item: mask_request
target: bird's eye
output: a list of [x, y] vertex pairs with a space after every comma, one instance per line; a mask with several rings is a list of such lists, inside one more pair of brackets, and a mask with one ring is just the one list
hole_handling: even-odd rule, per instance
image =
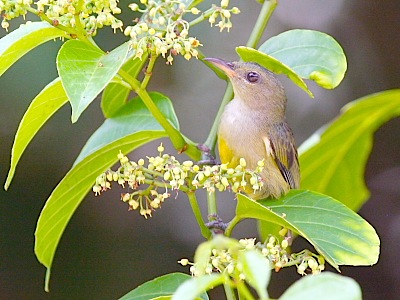
[[247, 73], [246, 77], [249, 82], [251, 83], [255, 83], [259, 81], [260, 75], [256, 72], [252, 71], [252, 72]]

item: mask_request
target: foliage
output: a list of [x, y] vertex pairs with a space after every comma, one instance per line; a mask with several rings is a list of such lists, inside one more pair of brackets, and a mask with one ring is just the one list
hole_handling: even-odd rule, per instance
[[[303, 299], [306, 291], [308, 298], [326, 298], [326, 290], [333, 290], [332, 299], [361, 299], [360, 288], [353, 280], [323, 271], [327, 262], [338, 270], [340, 265], [374, 265], [379, 257], [379, 239], [373, 227], [353, 210], [358, 210], [369, 196], [364, 181], [364, 170], [373, 142], [373, 134], [384, 122], [400, 114], [400, 90], [387, 91], [364, 97], [347, 105], [338, 118], [314, 135], [299, 148], [303, 190], [294, 190], [278, 200], [267, 199], [257, 202], [240, 193], [247, 184], [257, 191], [263, 184], [258, 174], [263, 168], [262, 160], [255, 171], [247, 169], [245, 159], [235, 169], [225, 165], [208, 166], [195, 162], [214, 153], [217, 127], [222, 110], [232, 96], [232, 87], [228, 85], [221, 107], [206, 141], [201, 147], [181, 133], [171, 99], [159, 92], [149, 92], [148, 88], [157, 58], [164, 59], [170, 66], [178, 54], [189, 60], [195, 58], [202, 59], [201, 42], [191, 35], [191, 28], [206, 20], [221, 31], [233, 27], [231, 19], [241, 10], [230, 5], [229, 0], [215, 1], [209, 9], [200, 11], [197, 7], [203, 0], [142, 0], [128, 4], [132, 13], [141, 15], [134, 23], [126, 26], [116, 17], [121, 11], [116, 0], [30, 1], [6, 1], [0, 1], [0, 10], [3, 16], [2, 27], [9, 30], [9, 20], [29, 13], [37, 15], [42, 21], [26, 23], [0, 40], [0, 75], [25, 54], [43, 43], [56, 38], [64, 40], [57, 57], [58, 78], [47, 85], [33, 100], [20, 123], [12, 149], [11, 165], [5, 186], [8, 190], [19, 161], [30, 142], [50, 117], [69, 101], [72, 108], [71, 122], [76, 122], [88, 106], [102, 93], [101, 107], [106, 120], [89, 139], [70, 170], [53, 191], [39, 217], [35, 235], [35, 255], [47, 269], [45, 290], [49, 290], [50, 271], [59, 241], [76, 209], [89, 191], [99, 194], [111, 188], [113, 181], [128, 188], [128, 192], [121, 194], [121, 200], [147, 218], [171, 196], [169, 191], [176, 190], [186, 193], [201, 232], [207, 241], [199, 245], [192, 262], [185, 258], [179, 261], [182, 266], [190, 265], [191, 277], [181, 273], [167, 274], [142, 285], [125, 295], [122, 299], [209, 299], [205, 291], [222, 284], [228, 298], [255, 299], [249, 287], [253, 288], [261, 299], [268, 299], [267, 286], [273, 269], [277, 271], [284, 267], [296, 266], [299, 274], [322, 274], [301, 279], [286, 291], [280, 299]], [[278, 74], [284, 74], [312, 97], [312, 93], [304, 80], [314, 80], [321, 88], [332, 89], [339, 85], [347, 69], [346, 57], [341, 47], [332, 37], [318, 31], [297, 29], [282, 33], [266, 41], [257, 49], [260, 39], [277, 4], [276, 0], [260, 1], [260, 14], [246, 45], [237, 47], [237, 52], [243, 61], [254, 61]], [[174, 155], [165, 154], [162, 145], [158, 148], [159, 155], [133, 162], [124, 155], [143, 145], [160, 137], [169, 137], [178, 154], [184, 152], [192, 159], [181, 163]], [[227, 190], [237, 193], [237, 207], [235, 217], [226, 225], [216, 217], [216, 192]], [[124, 30], [127, 41], [108, 53], [96, 44], [94, 37], [103, 26]], [[260, 242], [253, 238], [237, 240], [229, 237], [235, 227], [244, 218], [251, 218], [265, 222]], [[205, 222], [198, 206], [196, 191], [201, 187], [209, 192], [209, 221]], [[290, 232], [307, 239], [317, 252], [306, 249], [292, 254]], [[202, 61], [221, 77], [226, 77], [206, 61]], [[108, 169], [119, 160], [121, 166], [115, 171]], [[280, 230], [265, 231], [272, 224]], [[214, 235], [217, 230], [224, 230], [224, 235]], [[138, 96], [128, 100], [131, 91]], [[144, 75], [140, 72], [146, 64]]]

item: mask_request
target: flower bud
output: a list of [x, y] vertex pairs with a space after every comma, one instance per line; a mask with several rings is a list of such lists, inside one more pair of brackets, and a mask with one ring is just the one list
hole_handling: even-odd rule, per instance
[[222, 185], [225, 187], [229, 186], [229, 182], [227, 178], [226, 177], [222, 177], [221, 180]]
[[244, 169], [246, 166], [246, 162], [244, 158], [240, 158], [240, 167], [241, 165]]
[[160, 25], [164, 25], [166, 20], [165, 19], [163, 16], [161, 16], [158, 18], [158, 22]]
[[229, 0], [221, 0], [221, 7], [224, 8], [228, 6], [229, 4]]
[[192, 167], [193, 165], [193, 161], [184, 161], [182, 164], [183, 166], [188, 167]]
[[139, 6], [135, 3], [131, 3], [133, 4], [129, 4], [128, 7], [133, 11], [138, 11], [139, 10]]
[[195, 7], [194, 7], [192, 8], [191, 9], [191, 13], [195, 15], [199, 14], [201, 11]]
[[162, 144], [159, 146], [158, 145], [157, 151], [161, 153], [164, 151], [164, 148]]
[[141, 28], [143, 32], [147, 32], [149, 28], [148, 27], [147, 23], [144, 22], [140, 24], [140, 28]]
[[224, 17], [229, 18], [231, 17], [231, 14], [229, 10], [223, 10], [222, 14], [223, 14]]
[[232, 13], [235, 14], [239, 14], [240, 12], [239, 8], [237, 7], [233, 7], [231, 10]]
[[124, 193], [126, 194], [121, 194], [121, 200], [124, 202], [126, 202], [130, 200], [130, 194], [128, 193]]
[[124, 31], [124, 35], [126, 36], [130, 36], [130, 34], [132, 31], [132, 26], [127, 26]]
[[[128, 203], [133, 210], [136, 210], [138, 208], [139, 204], [139, 202], [135, 200], [134, 201], [133, 199], [128, 202]], [[143, 209], [141, 209], [140, 212], [141, 215], [143, 215], [142, 213]]]
[[185, 259], [181, 259], [181, 260], [177, 262], [179, 263], [183, 266], [184, 266], [188, 265], [189, 261], [188, 259], [184, 258]]

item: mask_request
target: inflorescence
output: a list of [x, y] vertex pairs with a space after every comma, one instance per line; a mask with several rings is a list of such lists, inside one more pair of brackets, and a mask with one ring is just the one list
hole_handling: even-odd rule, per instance
[[214, 272], [225, 273], [234, 278], [241, 280], [246, 280], [245, 275], [243, 272], [243, 266], [239, 254], [240, 252], [251, 251], [257, 251], [269, 261], [272, 268], [277, 272], [284, 267], [297, 266], [297, 272], [301, 275], [314, 274], [318, 274], [325, 269], [325, 259], [320, 255], [315, 254], [308, 250], [304, 250], [298, 253], [289, 254], [288, 243], [288, 239], [279, 239], [271, 235], [264, 243], [256, 242], [256, 238], [244, 239], [239, 239], [239, 246], [230, 247], [226, 248], [216, 247], [211, 250], [207, 264], [201, 263], [201, 265], [191, 262], [185, 258], [178, 261], [182, 266], [190, 265], [190, 271], [193, 276], [198, 276], [202, 274], [210, 274]]
[[121, 166], [115, 171], [109, 170], [99, 176], [93, 188], [93, 192], [98, 195], [111, 188], [111, 183], [116, 182], [123, 187], [129, 188], [127, 192], [121, 194], [121, 200], [128, 203], [130, 210], [139, 210], [140, 214], [145, 217], [150, 216], [155, 209], [159, 208], [164, 201], [171, 196], [171, 191], [176, 191], [181, 190], [185, 192], [195, 191], [196, 189], [203, 188], [212, 193], [218, 191], [230, 190], [236, 193], [242, 191], [249, 186], [256, 192], [263, 186], [263, 182], [259, 174], [262, 170], [264, 165], [263, 161], [259, 161], [257, 169], [251, 171], [246, 169], [246, 163], [244, 159], [240, 159], [240, 164], [234, 168], [229, 168], [228, 164], [199, 166], [190, 161], [179, 162], [175, 157], [168, 154], [163, 154], [164, 148], [161, 144], [158, 148], [159, 155], [154, 157], [147, 157], [147, 163], [144, 159], [140, 159], [136, 162], [131, 161], [124, 155], [120, 153], [118, 156]]
[[118, 29], [122, 29], [123, 22], [114, 16], [120, 14], [121, 10], [118, 6], [118, 0], [40, 0], [36, 1], [30, 0], [0, 0], [0, 10], [3, 18], [1, 26], [7, 30], [9, 26], [9, 21], [17, 17], [21, 16], [25, 17], [28, 11], [36, 14], [40, 16], [45, 15], [46, 19], [51, 21], [54, 26], [61, 25], [65, 27], [73, 28], [77, 28], [77, 22], [80, 22], [79, 26], [83, 27], [87, 34], [92, 36], [96, 35], [98, 29], [107, 26], [111, 26], [114, 30]]
[[[153, 1], [151, 0], [140, 0], [141, 6], [135, 3], [129, 5], [131, 10], [142, 13], [142, 17], [138, 19], [135, 25], [126, 27], [124, 34], [131, 37], [132, 46], [136, 51], [136, 57], [141, 58], [145, 52], [153, 52], [166, 58], [168, 64], [172, 64], [175, 55], [181, 55], [188, 60], [194, 57], [198, 58], [198, 51], [196, 48], [203, 45], [194, 37], [189, 37], [190, 25], [196, 23], [196, 20], [202, 20], [208, 17], [210, 24], [213, 25], [218, 17], [221, 19], [217, 25], [221, 31], [225, 29], [229, 30], [232, 26], [230, 19], [232, 13], [237, 15], [240, 11], [235, 7], [228, 10], [229, 1], [222, 0], [220, 6], [212, 5], [212, 8], [205, 12], [201, 12], [197, 7], [187, 7], [184, 1], [172, 0]], [[185, 14], [189, 14], [193, 16], [200, 15], [198, 18], [191, 22], [184, 19]]]
[[[198, 47], [202, 45], [199, 40], [189, 34], [190, 26], [197, 24], [208, 19], [210, 24], [219, 27], [221, 32], [225, 29], [229, 30], [232, 26], [231, 15], [241, 12], [237, 7], [229, 8], [229, 0], [221, 0], [219, 5], [213, 4], [211, 8], [202, 12], [196, 7], [188, 6], [184, 0], [140, 0], [140, 4], [132, 3], [127, 6], [133, 11], [141, 13], [141, 17], [133, 20], [134, 25], [128, 25], [123, 29], [123, 22], [115, 16], [121, 13], [118, 0], [0, 0], [0, 11], [2, 18], [1, 26], [8, 31], [9, 21], [20, 16], [25, 17], [28, 12], [34, 13], [54, 26], [64, 26], [59, 28], [65, 30], [72, 29], [85, 32], [85, 35], [92, 36], [96, 35], [98, 29], [109, 25], [114, 31], [120, 29], [130, 38], [132, 48], [135, 52], [135, 57], [140, 58], [146, 53], [163, 56], [167, 60], [167, 64], [172, 64], [175, 55], [181, 55], [187, 60], [198, 57]], [[186, 20], [187, 15], [191, 21]], [[71, 37], [74, 37], [71, 31]]]

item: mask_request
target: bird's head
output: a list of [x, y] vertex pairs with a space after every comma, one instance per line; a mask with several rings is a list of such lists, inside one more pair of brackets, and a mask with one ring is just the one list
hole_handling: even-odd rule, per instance
[[273, 73], [256, 63], [248, 62], [229, 62], [216, 58], [206, 58], [205, 60], [209, 61], [223, 71], [229, 78], [232, 83], [235, 95], [235, 99], [239, 99], [251, 108], [256, 109], [267, 110], [274, 113], [278, 117], [284, 117], [286, 106], [286, 98], [283, 86]]

